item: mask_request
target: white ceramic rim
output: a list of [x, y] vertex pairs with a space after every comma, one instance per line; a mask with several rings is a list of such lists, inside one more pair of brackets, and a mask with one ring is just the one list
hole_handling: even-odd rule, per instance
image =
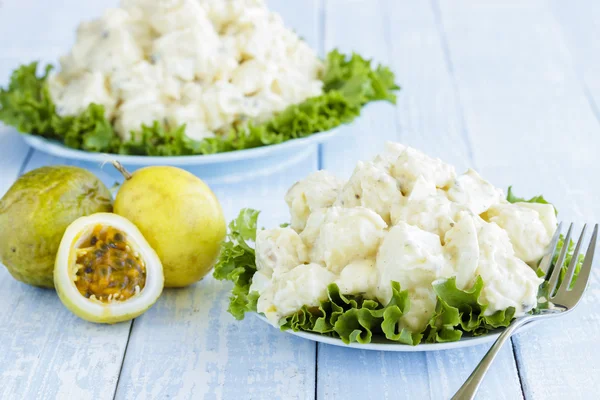
[[48, 139], [38, 136], [24, 134], [24, 139], [28, 145], [39, 151], [55, 156], [90, 162], [105, 162], [111, 160], [115, 160], [127, 165], [171, 165], [175, 166], [217, 164], [264, 157], [278, 151], [324, 142], [339, 132], [339, 126], [328, 131], [316, 133], [303, 138], [291, 139], [281, 143], [277, 144], [236, 151], [206, 155], [176, 156], [147, 156], [125, 155], [89, 152], [70, 148], [57, 141]]
[[[316, 333], [288, 330], [283, 332], [309, 340], [336, 346], [365, 350], [403, 352], [423, 352], [456, 349], [481, 345], [495, 341], [501, 333], [503, 329], [499, 329], [491, 333], [476, 337], [465, 337], [460, 340], [455, 342], [439, 343], [425, 343], [414, 346], [393, 342], [377, 338], [375, 342], [367, 344], [354, 343], [346, 344], [340, 339], [322, 335]], [[517, 329], [513, 335], [523, 332], [538, 324], [534, 321]], [[261, 320], [275, 329], [265, 317], [257, 313], [253, 313]]]

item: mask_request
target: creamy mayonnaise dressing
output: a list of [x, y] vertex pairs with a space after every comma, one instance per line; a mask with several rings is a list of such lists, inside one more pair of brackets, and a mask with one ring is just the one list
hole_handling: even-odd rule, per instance
[[152, 124], [155, 120], [171, 128], [186, 124], [186, 135], [197, 140], [227, 131], [235, 124], [248, 119], [262, 121], [291, 105], [322, 93], [322, 83], [318, 78], [323, 66], [313, 50], [293, 32], [285, 27], [280, 16], [268, 9], [263, 0], [122, 0], [119, 9], [109, 9], [98, 19], [83, 23], [79, 26], [75, 43], [69, 53], [60, 59], [61, 71], [51, 76], [49, 82], [50, 92], [60, 115], [80, 114], [91, 102], [104, 105], [107, 119], [112, 120], [119, 135], [126, 140], [140, 130], [142, 124]]
[[537, 289], [542, 281], [528, 264], [534, 265], [542, 256], [556, 228], [556, 218], [552, 205], [521, 203], [511, 204], [506, 201], [503, 193], [472, 170], [457, 176], [452, 166], [409, 147], [388, 142], [384, 151], [371, 162], [360, 162], [347, 183], [324, 171], [316, 172], [291, 187], [285, 199], [290, 209], [291, 227], [262, 230], [256, 237], [257, 270], [251, 289], [259, 292], [258, 311], [264, 314], [277, 326], [282, 318], [295, 312], [303, 305], [315, 306], [327, 297], [327, 285], [335, 282], [343, 294], [360, 294], [387, 304], [392, 295], [390, 281], [398, 281], [403, 290], [408, 290], [411, 306], [399, 323], [415, 332], [422, 330], [435, 310], [436, 298], [432, 283], [440, 279], [455, 277], [458, 289], [470, 289], [479, 275], [484, 282], [481, 300], [488, 305], [487, 314], [513, 306], [519, 316], [536, 306]]
[[304, 229], [311, 213], [321, 208], [331, 207], [338, 197], [340, 191], [345, 183], [327, 171], [321, 170], [310, 174], [304, 179], [298, 182], [291, 187], [285, 196], [285, 200], [290, 210], [291, 216], [291, 220], [290, 224], [292, 228], [299, 232]]

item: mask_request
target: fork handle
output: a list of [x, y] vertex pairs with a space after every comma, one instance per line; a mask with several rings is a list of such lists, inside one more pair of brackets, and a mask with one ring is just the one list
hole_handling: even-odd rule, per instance
[[497, 354], [504, 344], [510, 337], [515, 330], [528, 322], [532, 320], [531, 316], [524, 316], [514, 320], [500, 335], [477, 366], [470, 376], [452, 398], [452, 400], [473, 400], [484, 377]]

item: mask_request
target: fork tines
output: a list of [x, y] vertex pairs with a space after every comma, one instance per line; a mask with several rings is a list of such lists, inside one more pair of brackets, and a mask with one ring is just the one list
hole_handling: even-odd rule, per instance
[[584, 241], [587, 227], [587, 223], [583, 228], [575, 246], [572, 256], [562, 279], [559, 284], [561, 272], [567, 259], [569, 246], [573, 229], [573, 223], [570, 224], [564, 239], [562, 247], [553, 268], [551, 268], [557, 245], [559, 241], [561, 230], [563, 224], [560, 223], [549, 246], [549, 251], [540, 264], [540, 268], [546, 272], [546, 279], [548, 282], [548, 289], [549, 299], [554, 303], [569, 307], [573, 306], [578, 302], [586, 287], [588, 282], [591, 269], [597, 240], [598, 230], [598, 223], [595, 226], [590, 240], [577, 277], [573, 279], [578, 264], [580, 259], [580, 251]]

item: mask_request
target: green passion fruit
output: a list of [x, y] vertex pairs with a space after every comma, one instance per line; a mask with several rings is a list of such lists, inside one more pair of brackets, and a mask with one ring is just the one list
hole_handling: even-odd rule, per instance
[[166, 287], [182, 287], [195, 283], [210, 271], [219, 253], [221, 243], [226, 235], [226, 224], [220, 204], [211, 189], [199, 178], [187, 171], [169, 166], [155, 166], [142, 168], [130, 174], [116, 161], [114, 166], [126, 177], [116, 196], [114, 212], [129, 219], [138, 227], [150, 244], [156, 251], [163, 263]]
[[130, 221], [116, 214], [98, 213], [74, 221], [66, 230], [59, 247], [54, 269], [54, 279], [58, 295], [64, 305], [75, 314], [85, 320], [98, 323], [114, 323], [129, 320], [142, 314], [154, 304], [162, 292], [164, 279], [161, 261], [140, 232]]
[[43, 287], [54, 287], [53, 278], [54, 262], [61, 239], [68, 225], [78, 218], [95, 213], [112, 211], [112, 197], [110, 191], [95, 175], [84, 169], [71, 166], [47, 166], [30, 171], [19, 178], [9, 189], [0, 201], [0, 262], [4, 264], [14, 278], [28, 284]]

